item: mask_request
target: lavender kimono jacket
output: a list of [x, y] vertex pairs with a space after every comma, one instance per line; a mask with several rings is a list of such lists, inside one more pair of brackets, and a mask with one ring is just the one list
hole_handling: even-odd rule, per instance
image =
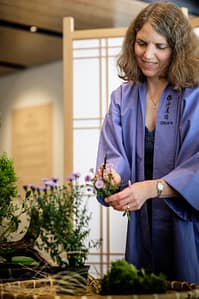
[[[131, 219], [128, 225], [126, 251], [126, 260], [139, 268], [143, 267], [156, 273], [164, 272], [169, 279], [199, 283], [199, 87], [186, 89], [182, 92], [175, 92], [169, 84], [162, 94], [159, 105], [156, 123], [154, 148], [153, 179], [162, 178], [180, 194], [175, 198], [152, 199], [152, 232], [149, 231], [147, 203], [138, 211], [131, 213]], [[112, 93], [110, 108], [105, 118], [99, 142], [97, 167], [101, 164], [106, 152], [108, 161], [112, 163], [114, 167], [121, 176], [123, 184], [127, 185], [128, 179], [134, 182], [144, 180], [144, 151], [145, 117], [146, 84], [124, 83]], [[106, 205], [102, 198], [98, 198], [101, 204]]]

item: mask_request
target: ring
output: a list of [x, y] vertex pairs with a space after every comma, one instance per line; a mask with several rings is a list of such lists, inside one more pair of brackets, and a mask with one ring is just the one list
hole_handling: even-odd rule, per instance
[[128, 203], [127, 208], [128, 211], [130, 209], [130, 205]]

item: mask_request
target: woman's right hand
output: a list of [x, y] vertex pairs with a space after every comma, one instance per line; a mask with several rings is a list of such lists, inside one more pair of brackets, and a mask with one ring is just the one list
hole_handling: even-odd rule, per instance
[[121, 178], [119, 174], [112, 168], [111, 164], [107, 163], [105, 168], [103, 163], [102, 163], [98, 169], [96, 174], [97, 178], [101, 178], [105, 181], [109, 181], [113, 186], [115, 185], [119, 185], [121, 181]]

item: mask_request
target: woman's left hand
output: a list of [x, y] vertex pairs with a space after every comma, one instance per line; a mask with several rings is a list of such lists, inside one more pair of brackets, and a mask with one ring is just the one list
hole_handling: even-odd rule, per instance
[[134, 211], [138, 210], [142, 207], [146, 200], [152, 197], [155, 197], [156, 192], [155, 181], [151, 180], [146, 181], [138, 182], [137, 182], [129, 186], [122, 191], [112, 195], [110, 197], [106, 198], [105, 197], [105, 202], [111, 206], [116, 210], [121, 211]]

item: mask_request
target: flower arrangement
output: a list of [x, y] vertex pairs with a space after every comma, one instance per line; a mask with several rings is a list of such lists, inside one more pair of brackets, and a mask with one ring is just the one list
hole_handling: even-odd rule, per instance
[[[115, 171], [112, 164], [108, 162], [107, 163], [107, 158], [105, 155], [104, 162], [98, 170], [98, 172], [94, 177], [92, 180], [93, 182], [93, 186], [97, 196], [100, 197], [105, 198], [110, 196], [116, 193], [121, 191], [121, 187], [122, 188], [120, 175]], [[130, 212], [128, 211], [124, 211], [123, 216], [127, 215], [128, 220], [130, 220]]]
[[66, 178], [66, 182], [59, 186], [57, 178], [47, 179], [43, 179], [43, 186], [27, 185], [24, 186], [26, 193], [25, 197], [29, 204], [29, 217], [35, 219], [34, 224], [34, 228], [35, 232], [38, 237], [35, 241], [35, 245], [40, 249], [46, 250], [50, 255], [53, 261], [61, 266], [80, 267], [84, 265], [89, 249], [99, 245], [99, 241], [88, 241], [89, 231], [90, 233], [89, 222], [91, 215], [87, 210], [87, 199], [93, 195], [93, 191], [89, 185], [90, 177], [86, 175], [84, 183], [80, 183], [80, 173], [73, 173], [72, 175]]
[[119, 192], [121, 187], [120, 184], [120, 179], [119, 175], [116, 174], [112, 167], [112, 164], [110, 163], [105, 163], [107, 164], [103, 164], [101, 173], [93, 178], [94, 188], [95, 191], [97, 196], [104, 198], [108, 197], [115, 193]]

